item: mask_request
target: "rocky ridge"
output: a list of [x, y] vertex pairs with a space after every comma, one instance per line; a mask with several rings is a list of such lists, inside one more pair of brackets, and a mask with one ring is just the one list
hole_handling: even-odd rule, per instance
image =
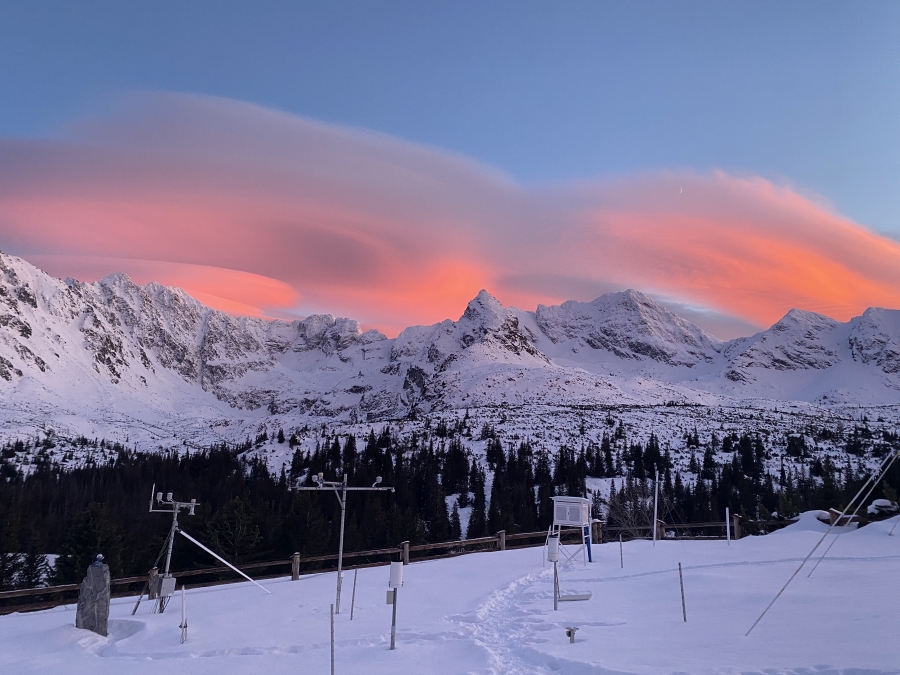
[[361, 328], [356, 321], [321, 314], [290, 322], [233, 316], [206, 307], [182, 291], [153, 283], [140, 287], [120, 273], [91, 284], [52, 278], [23, 260], [0, 253], [0, 395], [4, 429], [34, 428], [53, 420], [65, 420], [76, 432], [82, 421], [112, 420], [135, 426], [216, 428], [275, 415], [295, 419], [359, 422], [402, 417], [441, 410], [500, 405], [645, 405], [671, 402], [710, 404], [758, 399], [805, 401], [823, 405], [859, 402], [869, 405], [900, 405], [900, 311], [874, 308], [846, 323], [795, 309], [766, 331], [723, 343], [636, 290], [606, 294], [590, 302], [570, 301], [529, 312], [507, 307], [482, 290], [457, 320], [407, 328], [395, 339]]

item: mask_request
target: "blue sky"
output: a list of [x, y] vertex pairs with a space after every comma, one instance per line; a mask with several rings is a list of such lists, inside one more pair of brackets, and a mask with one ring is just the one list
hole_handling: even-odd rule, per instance
[[581, 2], [324, 3], [272, 2], [4, 2], [0, 8], [0, 136], [37, 138], [56, 135], [64, 125], [100, 110], [122, 92], [147, 89], [218, 95], [247, 101], [328, 122], [362, 127], [466, 155], [505, 171], [522, 184], [540, 185], [662, 169], [722, 170], [763, 176], [824, 197], [841, 213], [872, 230], [898, 235], [900, 226], [900, 2]]

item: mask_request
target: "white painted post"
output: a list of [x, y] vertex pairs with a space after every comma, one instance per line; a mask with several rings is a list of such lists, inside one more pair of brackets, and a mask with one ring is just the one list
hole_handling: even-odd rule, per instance
[[341, 518], [339, 540], [339, 548], [337, 578], [336, 605], [336, 613], [340, 614], [340, 606], [342, 579], [343, 579], [342, 560], [344, 536], [345, 513], [346, 507], [347, 483], [347, 475], [344, 473], [341, 494], [339, 499], [341, 508]]
[[730, 518], [730, 511], [728, 507], [726, 507], [726, 512], [725, 516], [726, 524], [726, 533], [727, 545], [730, 546], [731, 535]]
[[658, 469], [655, 465], [655, 486], [654, 503], [653, 526], [653, 545], [654, 547], [657, 539], [658, 521], [658, 477], [659, 479]]
[[403, 571], [403, 564], [401, 560], [400, 562], [391, 562], [389, 585], [393, 590], [392, 599], [392, 616], [391, 639], [390, 650], [396, 649], [395, 643], [396, 629], [397, 602], [399, 589], [402, 585]]
[[351, 608], [350, 619], [352, 622], [353, 618], [355, 601], [355, 593], [357, 581], [358, 570], [357, 568], [354, 572], [353, 588], [352, 592], [351, 601]]
[[621, 532], [619, 536], [620, 552], [620, 568], [624, 568], [623, 550], [622, 541], [622, 536]]
[[547, 547], [548, 551], [547, 556], [548, 561], [553, 562], [554, 574], [553, 591], [554, 611], [558, 610], [558, 600], [559, 596], [558, 583], [558, 571], [557, 566], [559, 555], [559, 535], [555, 535], [548, 538], [548, 543]]
[[330, 614], [330, 620], [331, 642], [330, 649], [331, 647], [331, 675], [334, 675], [335, 669], [335, 652], [334, 645], [335, 647], [334, 630], [334, 621], [335, 607], [333, 603], [330, 606], [331, 611]]

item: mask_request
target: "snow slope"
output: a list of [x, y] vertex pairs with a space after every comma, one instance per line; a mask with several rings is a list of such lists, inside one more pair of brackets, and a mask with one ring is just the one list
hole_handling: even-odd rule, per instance
[[[389, 652], [390, 607], [385, 604], [387, 567], [360, 569], [353, 622], [349, 621], [350, 583], [345, 584], [343, 612], [335, 618], [336, 673], [452, 675], [459, 673], [683, 674], [742, 673], [848, 675], [900, 673], [900, 653], [896, 640], [900, 587], [893, 583], [900, 554], [900, 537], [886, 535], [896, 518], [843, 534], [812, 579], [801, 573], [749, 638], [743, 635], [821, 535], [824, 526], [807, 517], [802, 522], [773, 535], [746, 538], [727, 546], [725, 541], [635, 541], [624, 545], [624, 569], [620, 569], [618, 544], [595, 547], [595, 563], [563, 565], [560, 572], [562, 592], [591, 591], [594, 597], [587, 602], [561, 603], [559, 612], [552, 609], [552, 569], [542, 565], [542, 549], [482, 553], [408, 565], [398, 603], [398, 650]], [[329, 663], [329, 604], [334, 601], [334, 572], [290, 581], [282, 578], [266, 582], [271, 596], [246, 583], [187, 591], [189, 640], [179, 645], [180, 602], [176, 597], [165, 614], [153, 615], [147, 603], [132, 617], [133, 598], [114, 600], [108, 639], [74, 628], [74, 606], [0, 618], [0, 671], [5, 673], [136, 674], [328, 673]], [[682, 620], [677, 564], [683, 566], [688, 623]], [[569, 644], [564, 627], [578, 626], [575, 644]]]
[[52, 278], [21, 259], [0, 253], [0, 434], [8, 438], [52, 428], [62, 435], [133, 437], [161, 444], [167, 439], [189, 439], [195, 443], [242, 439], [274, 418], [283, 426], [362, 423], [456, 410], [497, 406], [647, 406], [665, 403], [772, 407], [759, 401], [798, 401], [823, 407], [900, 405], [900, 311], [874, 308], [844, 324], [814, 313], [792, 310], [768, 331], [723, 343], [636, 290], [607, 294], [589, 303], [570, 301], [531, 312], [505, 307], [484, 290], [468, 304], [459, 320], [407, 328], [395, 340], [360, 328], [356, 321], [321, 314], [290, 322], [234, 317], [202, 305], [182, 291], [152, 283], [141, 288], [119, 273], [92, 284]]

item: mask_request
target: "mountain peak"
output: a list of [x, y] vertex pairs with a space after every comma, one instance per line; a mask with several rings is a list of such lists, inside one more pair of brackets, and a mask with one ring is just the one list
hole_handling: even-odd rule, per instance
[[508, 311], [499, 301], [499, 300], [487, 291], [483, 289], [468, 303], [466, 309], [459, 321], [466, 320], [479, 322], [487, 325], [492, 325], [506, 318]]
[[569, 301], [553, 307], [539, 306], [536, 315], [537, 322], [543, 332], [555, 343], [570, 339], [580, 340], [592, 348], [606, 350], [622, 358], [637, 360], [649, 359], [672, 365], [694, 365], [702, 361], [711, 362], [720, 348], [720, 341], [707, 334], [698, 327], [679, 317], [640, 291], [630, 289], [625, 291], [605, 294], [588, 303]]

